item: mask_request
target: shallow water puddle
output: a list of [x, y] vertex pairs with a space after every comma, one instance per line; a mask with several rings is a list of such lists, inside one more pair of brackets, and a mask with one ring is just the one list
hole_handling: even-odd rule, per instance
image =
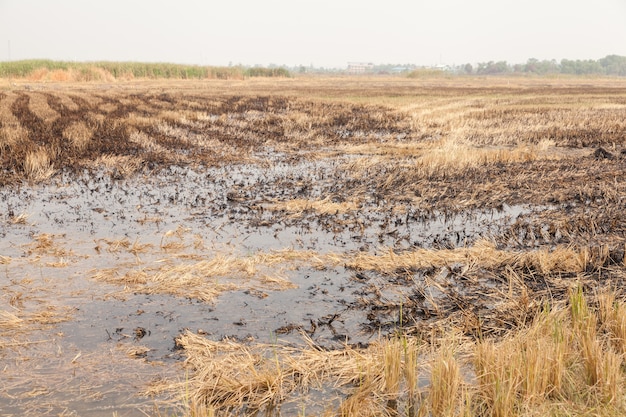
[[[360, 308], [359, 300], [373, 286], [380, 289], [383, 297], [396, 302], [407, 296], [407, 282], [394, 282], [374, 274], [360, 274], [338, 265], [319, 265], [312, 261], [316, 254], [339, 254], [347, 259], [357, 252], [377, 253], [392, 248], [397, 251], [418, 247], [454, 247], [469, 244], [480, 236], [495, 233], [530, 208], [506, 206], [502, 211], [450, 216], [432, 213], [426, 218], [417, 215], [409, 205], [399, 212], [364, 201], [359, 209], [327, 215], [310, 209], [295, 213], [267, 208], [277, 201], [287, 201], [295, 195], [316, 202], [330, 195], [339, 160], [260, 166], [245, 165], [203, 170], [176, 168], [131, 179], [118, 179], [106, 172], [74, 179], [61, 174], [53, 185], [0, 190], [3, 214], [0, 220], [1, 289], [0, 310], [23, 315], [48, 310], [50, 319], [61, 310], [66, 315], [48, 325], [26, 320], [20, 328], [1, 332], [0, 365], [2, 383], [0, 407], [6, 414], [54, 415], [68, 413], [139, 415], [160, 399], [135, 397], [152, 381], [162, 378], [184, 378], [175, 338], [186, 329], [216, 340], [228, 337], [255, 342], [283, 341], [301, 344], [303, 331], [316, 343], [326, 347], [366, 343], [378, 334], [366, 308]], [[199, 301], [192, 283], [169, 292], [156, 279], [177, 276], [203, 280], [206, 286], [217, 290], [210, 300]]]

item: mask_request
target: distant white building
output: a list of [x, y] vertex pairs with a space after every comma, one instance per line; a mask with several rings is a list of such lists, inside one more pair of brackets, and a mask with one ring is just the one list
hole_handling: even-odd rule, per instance
[[347, 72], [350, 74], [363, 74], [372, 71], [374, 67], [373, 63], [354, 62], [350, 62], [348, 63]]

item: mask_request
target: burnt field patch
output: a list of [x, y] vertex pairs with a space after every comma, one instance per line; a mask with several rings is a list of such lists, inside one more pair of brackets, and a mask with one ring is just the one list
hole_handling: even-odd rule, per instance
[[[298, 148], [304, 151], [312, 151], [324, 146], [345, 142], [362, 143], [372, 140], [388, 140], [409, 134], [408, 117], [386, 107], [336, 103], [322, 104], [291, 97], [261, 96], [181, 96], [175, 93], [147, 94], [96, 94], [89, 100], [71, 94], [27, 91], [14, 91], [4, 95], [7, 119], [0, 121], [4, 134], [2, 159], [3, 183], [18, 181], [28, 176], [23, 168], [25, 157], [36, 149], [46, 153], [57, 170], [80, 170], [91, 166], [102, 155], [125, 157], [141, 157], [142, 161], [153, 169], [168, 164], [201, 164], [213, 166], [225, 163], [236, 163], [237, 159], [253, 152], [261, 153], [266, 149]], [[86, 133], [76, 141], [67, 128], [80, 123]], [[22, 134], [16, 144], [10, 137], [12, 128]]]
[[[359, 414], [359, 404], [377, 412], [416, 414], [419, 407], [449, 407], [432, 403], [436, 363], [422, 369], [420, 363], [437, 357], [448, 364], [473, 355], [483, 344], [509, 340], [549, 316], [566, 323], [561, 307], [580, 304], [579, 290], [598, 320], [598, 349], [617, 361], [617, 310], [609, 312], [605, 290], [610, 289], [615, 307], [623, 300], [625, 231], [623, 215], [625, 200], [624, 106], [626, 91], [619, 83], [594, 86], [526, 83], [483, 86], [478, 80], [470, 86], [444, 79], [438, 86], [397, 79], [369, 83], [302, 79], [277, 82], [83, 85], [37, 85], [0, 91], [0, 254], [1, 280], [0, 334], [1, 408], [29, 413], [101, 410], [118, 403], [120, 412], [181, 407], [180, 394], [188, 389], [195, 405], [220, 413], [254, 414], [260, 410], [293, 416], [297, 401], [310, 401], [312, 413]], [[475, 415], [487, 414], [496, 407], [486, 396], [492, 384], [471, 379], [486, 363], [467, 361], [462, 364], [465, 380], [456, 394]], [[261, 377], [243, 387], [218, 378], [233, 371]], [[401, 363], [403, 383], [393, 384], [393, 367]], [[186, 372], [192, 375], [186, 389], [174, 381]], [[278, 367], [265, 362], [273, 348]], [[324, 407], [324, 394], [332, 398], [330, 409]], [[420, 368], [422, 383], [411, 373]], [[591, 333], [575, 333], [584, 341]]]

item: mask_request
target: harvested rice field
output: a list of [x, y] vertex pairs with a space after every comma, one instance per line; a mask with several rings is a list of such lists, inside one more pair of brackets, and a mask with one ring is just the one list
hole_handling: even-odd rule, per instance
[[623, 415], [626, 411], [626, 268], [626, 80], [560, 78], [295, 78], [283, 79], [112, 82], [107, 84], [0, 82], [0, 414], [8, 416], [452, 416]]

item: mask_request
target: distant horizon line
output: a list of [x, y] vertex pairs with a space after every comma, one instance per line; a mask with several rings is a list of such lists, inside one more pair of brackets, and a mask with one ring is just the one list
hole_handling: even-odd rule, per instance
[[478, 64], [497, 63], [504, 62], [511, 65], [525, 64], [532, 60], [543, 62], [580, 61], [578, 62], [593, 61], [613, 56], [622, 57], [626, 56], [612, 53], [599, 58], [579, 58], [575, 59], [567, 58], [555, 59], [557, 58], [545, 59], [540, 59], [531, 57], [522, 62], [515, 62], [502, 59], [492, 59], [485, 61], [476, 61], [456, 63], [449, 63], [441, 62], [433, 64], [419, 64], [411, 62], [378, 62], [371, 60], [346, 60], [344, 65], [316, 65], [312, 62], [309, 64], [278, 64], [274, 63], [262, 64], [256, 63], [252, 64], [239, 62], [235, 63], [221, 64], [203, 64], [171, 61], [143, 60], [88, 59], [84, 60], [74, 59], [32, 58], [28, 58], [0, 60], [0, 64], [33, 61], [44, 61], [64, 63], [123, 63], [146, 64], [159, 64], [189, 66], [206, 67], [248, 67], [252, 68], [257, 67], [263, 67], [270, 68], [274, 67], [295, 68], [307, 68], [336, 69], [345, 68], [352, 64], [364, 64], [376, 66], [410, 66], [420, 68], [447, 67], [461, 66], [469, 64]]

